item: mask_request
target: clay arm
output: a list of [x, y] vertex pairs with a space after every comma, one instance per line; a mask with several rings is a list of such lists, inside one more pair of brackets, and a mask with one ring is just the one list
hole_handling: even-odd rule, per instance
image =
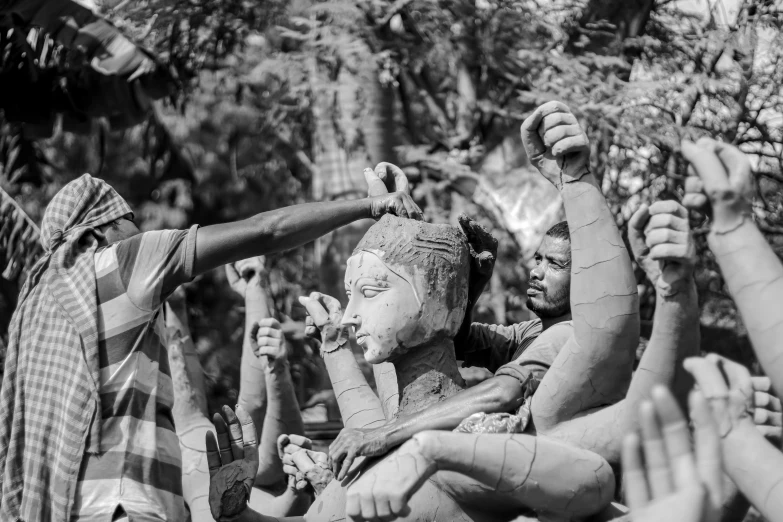
[[418, 434], [374, 467], [365, 472], [347, 491], [346, 513], [357, 520], [371, 520], [382, 517], [394, 518], [405, 514], [408, 500], [435, 471], [451, 471], [478, 481], [490, 487], [499, 495], [514, 497], [518, 504], [536, 510], [561, 516], [585, 516], [596, 513], [609, 504], [614, 494], [614, 475], [607, 462], [592, 453], [539, 436], [524, 435], [468, 434], [438, 431], [426, 431]]
[[780, 305], [783, 292], [783, 265], [753, 222], [750, 201], [753, 194], [753, 185], [750, 164], [746, 156], [736, 147], [705, 138], [694, 144], [683, 140], [682, 152], [697, 175], [686, 179], [687, 201], [689, 208], [705, 209], [712, 214], [713, 221], [707, 241], [717, 260], [729, 290], [741, 313], [755, 352], [764, 371], [772, 380], [773, 386], [778, 393], [783, 392], [783, 359], [780, 342], [783, 331], [783, 311]]
[[752, 379], [746, 367], [715, 354], [710, 354], [704, 358], [690, 358], [685, 361], [685, 368], [692, 374], [704, 396], [709, 400], [709, 408], [719, 435], [724, 470], [749, 501], [768, 520], [775, 522], [783, 520], [783, 454], [766, 440], [753, 421], [754, 395]]
[[673, 201], [659, 201], [649, 207], [643, 206], [634, 215], [629, 223], [629, 240], [635, 258], [656, 288], [656, 305], [651, 338], [632, 380], [625, 399], [601, 410], [560, 424], [551, 432], [552, 436], [595, 451], [614, 465], [619, 464], [620, 442], [624, 434], [638, 429], [638, 411], [642, 402], [651, 398], [651, 392], [656, 385], [664, 385], [673, 389], [681, 407], [685, 407], [692, 380], [681, 364], [685, 358], [698, 353], [700, 337], [699, 326], [699, 309], [693, 271], [695, 260], [695, 250], [690, 233], [685, 208]]
[[398, 216], [421, 219], [421, 211], [407, 194], [400, 192], [350, 201], [317, 202], [291, 206], [258, 214], [250, 218], [232, 223], [213, 225], [200, 228], [197, 235], [194, 274], [199, 274], [226, 264], [248, 258], [287, 250], [304, 244], [342, 226], [363, 218], [379, 218], [384, 214], [390, 212]]
[[377, 427], [385, 423], [386, 419], [381, 401], [368, 384], [355, 358], [348, 342], [348, 329], [341, 325], [342, 313], [341, 305], [337, 299], [314, 291], [309, 297], [300, 296], [299, 301], [307, 310], [308, 316], [306, 323], [306, 335], [321, 337], [321, 350], [345, 428], [370, 428]]
[[537, 426], [541, 429], [552, 427], [582, 411], [617, 402], [623, 398], [629, 386], [639, 334], [638, 297], [631, 263], [613, 217], [594, 177], [588, 170], [589, 147], [586, 136], [566, 106], [558, 102], [550, 102], [540, 107], [522, 124], [522, 139], [531, 162], [560, 190], [570, 231], [572, 256], [571, 307], [575, 337], [565, 345], [539, 387], [533, 405]]

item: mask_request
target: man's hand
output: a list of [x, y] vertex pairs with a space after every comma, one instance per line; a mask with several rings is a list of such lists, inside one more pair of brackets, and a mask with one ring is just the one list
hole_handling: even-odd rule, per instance
[[720, 234], [729, 232], [739, 227], [752, 213], [750, 203], [754, 190], [751, 167], [747, 157], [737, 147], [707, 138], [702, 138], [696, 143], [684, 140], [681, 145], [682, 155], [690, 164], [685, 186], [686, 192], [683, 203], [687, 208], [704, 212], [712, 216], [713, 222], [712, 232]]
[[781, 400], [775, 396], [771, 386], [771, 380], [765, 376], [759, 377], [752, 377], [752, 383], [754, 391], [754, 422], [757, 428], [765, 437], [771, 443], [780, 449], [783, 436], [783, 421], [781, 411]]
[[265, 256], [258, 256], [239, 261], [233, 264], [229, 264], [225, 265], [226, 274], [229, 284], [234, 291], [244, 298], [247, 290], [248, 284], [257, 283], [265, 267]]
[[341, 325], [342, 317], [341, 303], [336, 298], [317, 292], [312, 292], [309, 297], [301, 296], [298, 301], [306, 308], [307, 312], [305, 331], [305, 335], [321, 341], [321, 354], [332, 352], [345, 345], [349, 338], [349, 327]]
[[521, 134], [524, 148], [530, 161], [539, 171], [546, 178], [560, 190], [565, 183], [578, 180], [589, 171], [589, 140], [576, 119], [567, 106], [560, 102], [552, 101], [540, 106], [521, 125]]
[[696, 257], [695, 248], [689, 226], [687, 211], [682, 205], [672, 200], [657, 201], [650, 206], [642, 205], [630, 219], [628, 231], [629, 241], [634, 257], [652, 283], [665, 295], [673, 295], [679, 292], [683, 284], [692, 278]]
[[705, 357], [692, 357], [685, 360], [683, 366], [692, 375], [701, 391], [709, 402], [714, 420], [718, 427], [720, 436], [725, 441], [732, 434], [741, 432], [743, 427], [755, 429], [754, 418], [754, 392], [752, 379], [749, 370], [742, 365], [716, 354], [709, 354]]
[[324, 453], [311, 450], [313, 444], [309, 439], [299, 435], [281, 435], [277, 440], [279, 456], [283, 464], [283, 471], [289, 475], [289, 486], [298, 491], [305, 491], [309, 486], [313, 488], [314, 493], [317, 497], [329, 483], [333, 480], [334, 476], [329, 467], [328, 456]]
[[370, 521], [379, 520], [390, 521], [410, 513], [408, 502], [410, 498], [437, 469], [435, 462], [426, 456], [424, 448], [428, 434], [424, 432], [416, 435], [393, 453], [362, 474], [357, 480], [348, 487], [346, 498], [346, 513], [351, 521]]
[[371, 217], [376, 220], [380, 219], [385, 214], [390, 213], [403, 218], [408, 218], [418, 220], [422, 219], [422, 211], [409, 195], [403, 192], [394, 192], [394, 193], [376, 196], [370, 198], [371, 210]]
[[212, 419], [217, 433], [217, 442], [213, 431], [206, 432], [206, 444], [210, 481], [209, 501], [211, 513], [214, 519], [220, 521], [232, 520], [246, 508], [259, 465], [256, 428], [249, 414], [237, 405], [236, 416], [228, 406], [224, 406], [223, 411], [229, 426], [217, 412]]
[[691, 446], [687, 422], [671, 392], [663, 386], [657, 386], [652, 393], [653, 402], [644, 402], [640, 408], [641, 437], [636, 432], [625, 436], [622, 451], [624, 489], [632, 521], [637, 522], [658, 522], [676, 515], [677, 522], [711, 522], [719, 520], [722, 497], [722, 465], [720, 440], [705, 398], [700, 392], [694, 392], [690, 399], [691, 415], [694, 422], [695, 456]]
[[386, 442], [387, 436], [382, 427], [375, 429], [352, 429], [344, 428], [330, 446], [329, 455], [332, 462], [332, 468], [338, 480], [342, 480], [347, 474], [356, 458], [362, 456], [366, 457], [383, 455], [389, 451]]
[[363, 171], [368, 185], [368, 197], [378, 196], [396, 192], [401, 192], [406, 194], [410, 194], [409, 184], [407, 178], [401, 168], [393, 164], [386, 162], [381, 162], [372, 170], [368, 168]]
[[282, 331], [281, 326], [277, 320], [272, 318], [265, 318], [253, 324], [250, 335], [250, 342], [251, 348], [256, 357], [261, 358], [266, 362], [268, 368], [275, 370], [284, 369], [287, 361], [287, 352], [285, 339]]

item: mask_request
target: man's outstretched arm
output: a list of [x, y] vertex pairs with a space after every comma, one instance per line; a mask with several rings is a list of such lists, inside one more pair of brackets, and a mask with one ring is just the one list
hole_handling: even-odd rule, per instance
[[391, 194], [346, 201], [321, 202], [296, 205], [258, 214], [247, 219], [230, 223], [206, 226], [199, 229], [196, 240], [194, 274], [199, 274], [226, 264], [252, 257], [288, 250], [312, 241], [340, 227], [364, 218], [379, 218], [388, 212], [406, 218], [421, 219], [421, 211], [408, 194], [396, 192]]
[[614, 219], [595, 178], [588, 170], [589, 146], [587, 137], [567, 107], [559, 102], [550, 102], [538, 108], [522, 125], [522, 139], [530, 160], [544, 176], [558, 188], [562, 196], [571, 238], [572, 269], [570, 297], [574, 331], [574, 337], [567, 342], [538, 388], [532, 407], [537, 426], [546, 429], [589, 409], [615, 403], [624, 397], [629, 385], [639, 336], [638, 295], [631, 262]]

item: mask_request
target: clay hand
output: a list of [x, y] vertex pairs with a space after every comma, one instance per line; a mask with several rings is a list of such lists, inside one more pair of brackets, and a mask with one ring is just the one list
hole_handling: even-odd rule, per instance
[[327, 485], [333, 480], [334, 476], [329, 467], [328, 457], [324, 452], [311, 451], [312, 443], [308, 438], [298, 435], [281, 435], [278, 439], [278, 452], [283, 465], [283, 471], [289, 475], [289, 486], [298, 491], [304, 491], [311, 485], [316, 496], [320, 494]]
[[387, 162], [382, 162], [375, 166], [374, 170], [368, 168], [363, 171], [368, 185], [368, 197], [378, 196], [396, 192], [401, 192], [406, 194], [410, 194], [409, 184], [407, 178], [402, 169], [395, 165]]
[[259, 256], [242, 260], [235, 263], [225, 265], [226, 274], [229, 284], [234, 291], [244, 298], [247, 290], [248, 284], [257, 283], [265, 267], [265, 256]]
[[332, 462], [332, 468], [338, 480], [342, 480], [347, 474], [356, 458], [362, 456], [376, 456], [385, 454], [388, 450], [385, 431], [381, 428], [371, 430], [365, 429], [355, 429], [343, 428], [329, 448], [329, 455]]
[[781, 403], [780, 399], [773, 395], [773, 391], [771, 385], [771, 380], [767, 377], [764, 376], [760, 377], [751, 377], [754, 393], [754, 422], [757, 428], [765, 437], [771, 443], [777, 447], [781, 447], [781, 441], [783, 437], [783, 426], [781, 410]]
[[217, 442], [212, 431], [206, 433], [207, 456], [210, 478], [209, 504], [213, 518], [218, 521], [229, 520], [238, 515], [246, 508], [259, 465], [256, 428], [249, 414], [237, 405], [236, 416], [228, 406], [223, 406], [223, 412], [228, 422], [228, 427], [222, 416], [216, 413], [212, 419], [217, 433]]
[[342, 310], [340, 302], [333, 297], [317, 292], [312, 292], [309, 297], [301, 296], [298, 301], [306, 308], [308, 315], [306, 319], [305, 335], [321, 340], [321, 351], [329, 353], [345, 345], [349, 338], [349, 327], [342, 325]]
[[472, 308], [475, 304], [492, 276], [498, 249], [498, 241], [481, 224], [464, 214], [458, 216], [459, 224], [468, 241], [471, 255], [471, 263], [468, 293], [468, 306]]
[[356, 481], [349, 486], [346, 495], [346, 513], [351, 521], [385, 520], [390, 521], [402, 516], [406, 516], [410, 511], [408, 504], [410, 498], [437, 469], [435, 462], [424, 455], [423, 449], [425, 434], [418, 434], [394, 452], [363, 473]]
[[286, 342], [280, 324], [276, 319], [270, 318], [266, 318], [252, 324], [250, 336], [250, 345], [253, 352], [256, 356], [267, 364], [269, 368], [276, 369], [284, 368], [287, 361], [287, 355]]
[[718, 427], [720, 436], [725, 440], [730, 435], [741, 432], [741, 428], [756, 428], [753, 421], [754, 415], [754, 393], [752, 379], [748, 369], [737, 363], [716, 354], [709, 354], [705, 357], [692, 357], [685, 360], [683, 366], [694, 378], [697, 385], [709, 402], [713, 418]]
[[626, 434], [622, 450], [624, 489], [632, 521], [637, 522], [659, 522], [663, 520], [675, 520], [679, 522], [710, 522], [719, 520], [723, 486], [722, 462], [719, 436], [706, 400], [700, 392], [693, 392], [690, 398], [691, 417], [694, 423], [695, 455], [691, 446], [687, 422], [671, 392], [663, 386], [658, 386], [652, 390], [652, 402], [644, 402], [640, 408], [641, 437], [636, 433]]
[[751, 213], [750, 203], [754, 189], [750, 164], [748, 158], [736, 147], [707, 138], [702, 138], [696, 143], [684, 140], [681, 145], [683, 157], [690, 163], [689, 174], [685, 184], [686, 194], [683, 199], [683, 204], [689, 209], [702, 211], [713, 217], [713, 232], [725, 233], [738, 228]]
[[521, 127], [522, 142], [530, 162], [538, 169], [540, 173], [560, 190], [564, 183], [577, 180], [589, 170], [589, 140], [576, 119], [567, 106], [560, 102], [553, 101], [541, 105], [523, 123]]
[[683, 282], [691, 279], [696, 260], [696, 252], [689, 226], [687, 210], [675, 200], [657, 201], [650, 206], [642, 205], [630, 219], [628, 231], [629, 241], [634, 257], [652, 283], [665, 295], [673, 295], [678, 292]]

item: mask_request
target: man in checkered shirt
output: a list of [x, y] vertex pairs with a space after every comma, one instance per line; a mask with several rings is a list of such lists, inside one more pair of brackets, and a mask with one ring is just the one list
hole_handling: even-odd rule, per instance
[[126, 202], [107, 183], [86, 174], [66, 185], [48, 205], [40, 232], [46, 253], [30, 272], [11, 324], [5, 376], [0, 394], [0, 520], [50, 521], [185, 520], [187, 516], [182, 496], [180, 450], [172, 419], [173, 392], [166, 348], [162, 341], [161, 305], [178, 286], [211, 269], [246, 258], [291, 249], [356, 220], [390, 213], [420, 219], [421, 211], [405, 192], [355, 200], [304, 204], [262, 213], [236, 223], [141, 233]]

